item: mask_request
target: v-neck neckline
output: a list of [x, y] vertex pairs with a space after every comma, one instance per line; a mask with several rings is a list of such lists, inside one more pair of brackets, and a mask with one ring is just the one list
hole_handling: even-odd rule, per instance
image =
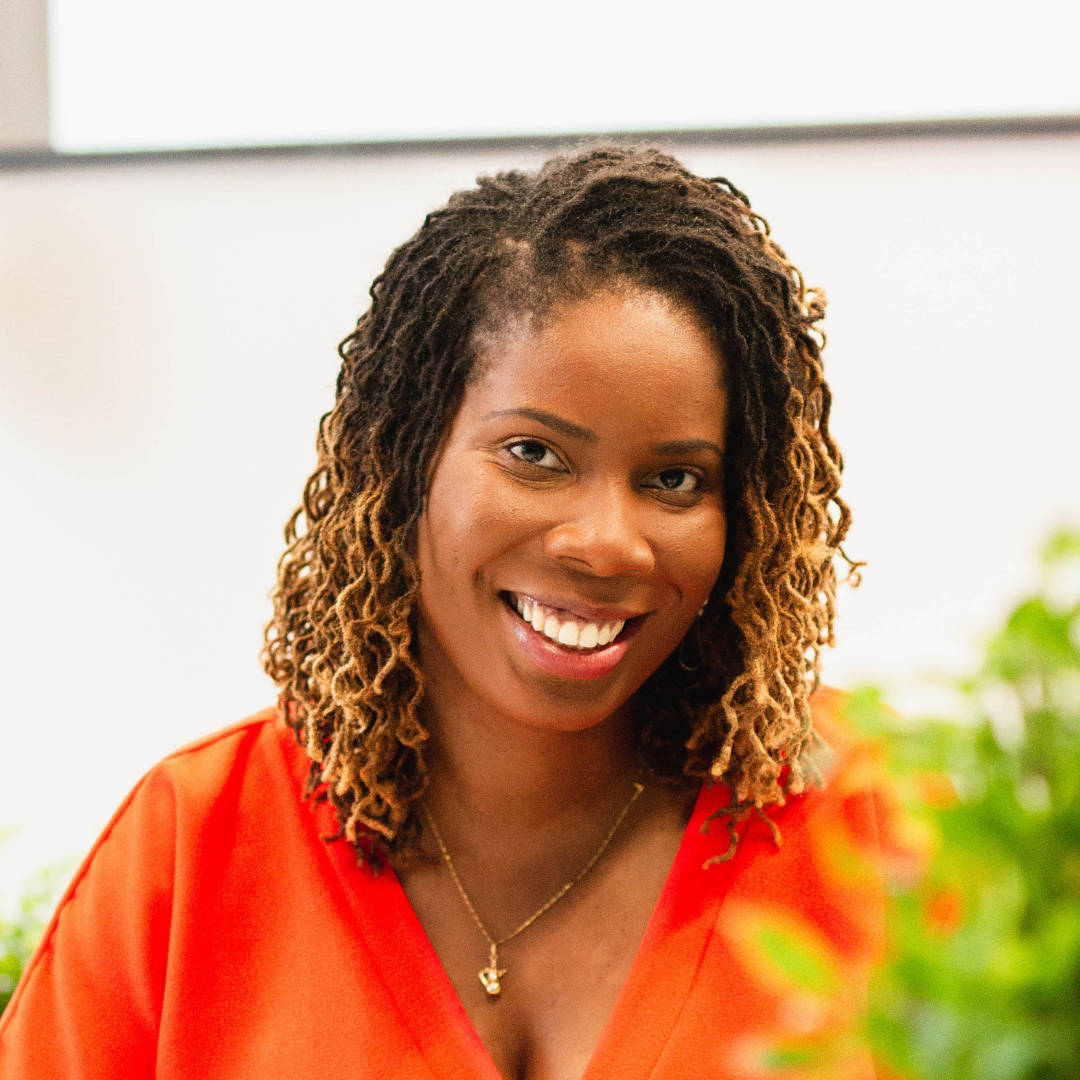
[[[715, 826], [707, 836], [700, 829], [708, 817], [726, 801], [728, 790], [721, 784], [703, 786], [627, 976], [580, 1080], [596, 1080], [617, 1075], [622, 1080], [647, 1080], [668, 1042], [691, 989], [731, 881], [738, 858], [704, 869], [704, 861], [727, 846], [728, 830]], [[359, 865], [354, 850], [343, 841], [324, 845], [341, 879], [364, 943], [407, 1030], [438, 1080], [504, 1080], [465, 1009], [392, 868], [385, 866], [377, 876]]]

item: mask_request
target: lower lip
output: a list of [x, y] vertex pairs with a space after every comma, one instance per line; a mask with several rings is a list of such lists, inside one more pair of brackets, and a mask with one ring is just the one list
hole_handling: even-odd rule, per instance
[[512, 633], [531, 660], [545, 672], [566, 678], [585, 680], [599, 678], [612, 672], [625, 655], [629, 640], [640, 625], [637, 619], [628, 624], [615, 642], [603, 647], [591, 650], [575, 650], [558, 644], [536, 631], [505, 604], [501, 603]]

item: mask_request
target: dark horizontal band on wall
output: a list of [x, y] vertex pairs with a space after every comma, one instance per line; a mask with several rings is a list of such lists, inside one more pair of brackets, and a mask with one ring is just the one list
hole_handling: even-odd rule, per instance
[[1080, 134], [1080, 114], [1062, 115], [888, 121], [826, 124], [547, 135], [246, 146], [84, 153], [65, 153], [52, 150], [0, 151], [0, 170], [31, 169], [111, 164], [136, 164], [294, 157], [379, 156], [437, 152], [442, 153], [508, 150], [550, 152], [603, 141], [625, 144], [656, 143], [665, 146], [776, 144], [785, 143], [926, 138], [974, 138]]

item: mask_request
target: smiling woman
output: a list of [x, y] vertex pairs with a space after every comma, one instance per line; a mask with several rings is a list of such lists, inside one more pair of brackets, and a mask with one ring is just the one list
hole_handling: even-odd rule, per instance
[[815, 324], [824, 312], [744, 197], [728, 181], [700, 179], [660, 152], [603, 149], [551, 161], [539, 173], [487, 176], [431, 215], [373, 283], [371, 306], [344, 344], [335, 406], [319, 425], [319, 464], [289, 525], [264, 659], [280, 690], [279, 707], [176, 754], [151, 772], [120, 811], [76, 879], [0, 1030], [0, 1076], [293, 1076], [297, 1074], [567, 1079], [759, 1075], [793, 1050], [832, 1076], [867, 1076], [870, 1066], [855, 1037], [862, 990], [880, 935], [872, 798], [851, 760], [859, 754], [830, 719], [838, 697], [817, 687], [821, 647], [831, 642], [836, 556], [848, 525]]

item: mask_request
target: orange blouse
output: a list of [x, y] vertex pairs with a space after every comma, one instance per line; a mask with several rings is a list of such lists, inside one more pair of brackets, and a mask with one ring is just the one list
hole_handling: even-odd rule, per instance
[[[382, 1080], [499, 1080], [496, 1072], [392, 871], [362, 869], [348, 844], [320, 839], [335, 829], [329, 809], [301, 801], [308, 760], [272, 709], [176, 752], [149, 772], [123, 804], [76, 874], [0, 1023], [0, 1080], [181, 1080], [378, 1077]], [[874, 1075], [860, 1036], [867, 977], [882, 945], [883, 908], [875, 804], [865, 748], [843, 736], [831, 721], [842, 695], [821, 690], [812, 700], [816, 723], [835, 749], [827, 783], [769, 812], [783, 836], [778, 849], [768, 826], [754, 815], [739, 823], [740, 844], [733, 860], [704, 865], [728, 847], [728, 828], [718, 820], [703, 834], [702, 823], [729, 797], [723, 785], [703, 789], [650, 923], [584, 1080], [826, 1076], [853, 1080]]]

